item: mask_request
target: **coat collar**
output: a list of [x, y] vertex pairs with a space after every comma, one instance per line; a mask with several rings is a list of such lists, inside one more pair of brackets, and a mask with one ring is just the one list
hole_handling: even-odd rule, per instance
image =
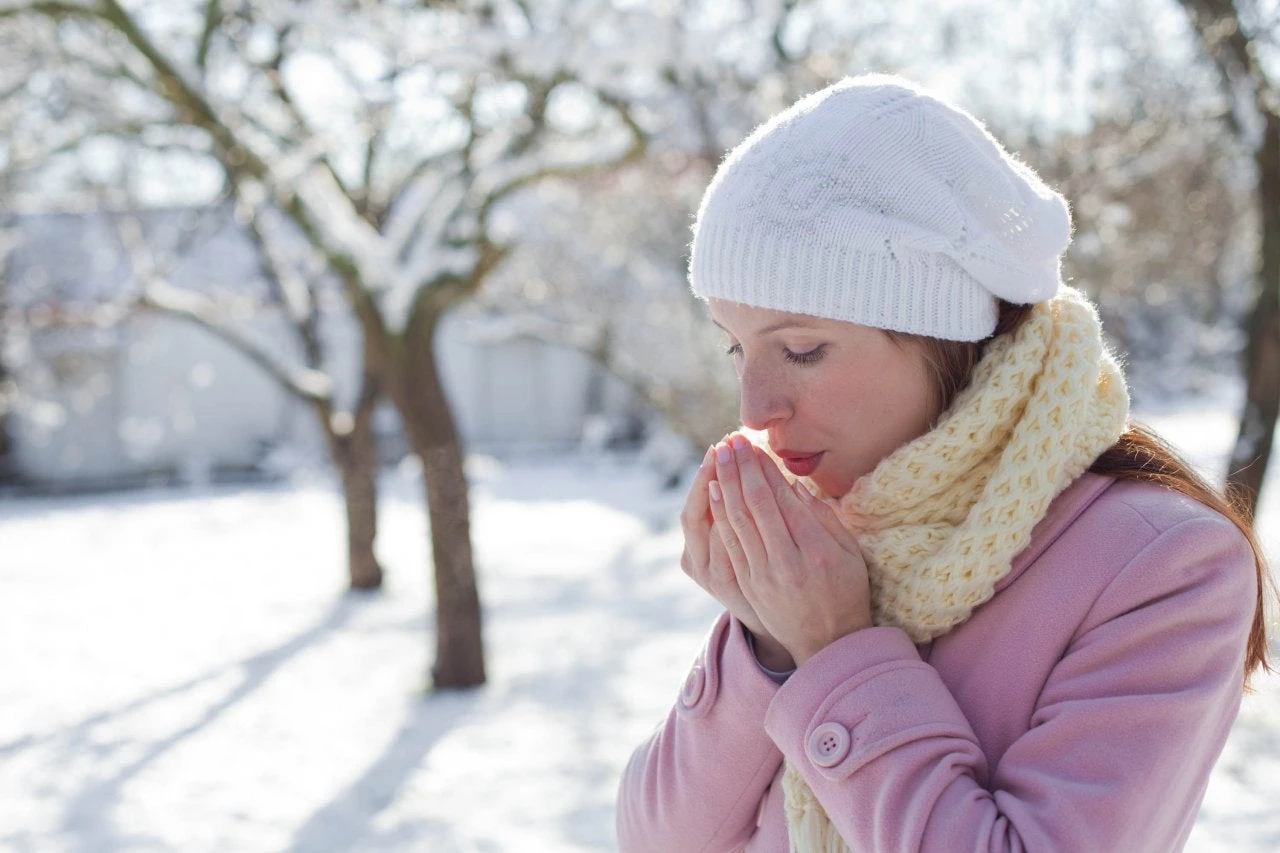
[[1044, 516], [1033, 529], [1029, 545], [1014, 558], [1010, 571], [995, 586], [995, 591], [999, 592], [1010, 584], [1056, 540], [1077, 517], [1115, 481], [1113, 477], [1087, 472], [1072, 483], [1053, 500]]

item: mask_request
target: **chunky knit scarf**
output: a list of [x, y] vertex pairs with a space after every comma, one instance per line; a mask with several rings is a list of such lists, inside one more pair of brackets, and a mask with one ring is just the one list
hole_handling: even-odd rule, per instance
[[[1120, 436], [1127, 423], [1129, 399], [1120, 368], [1103, 345], [1097, 313], [1081, 293], [1063, 285], [1055, 298], [1036, 305], [1030, 318], [1014, 333], [991, 342], [974, 372], [971, 384], [960, 393], [934, 429], [896, 450], [838, 500], [827, 499], [858, 540], [868, 567], [875, 624], [900, 626], [917, 644], [936, 638], [967, 619], [974, 609], [988, 600], [1053, 500]], [[800, 773], [788, 762], [783, 779], [791, 853], [843, 853], [848, 850]]]

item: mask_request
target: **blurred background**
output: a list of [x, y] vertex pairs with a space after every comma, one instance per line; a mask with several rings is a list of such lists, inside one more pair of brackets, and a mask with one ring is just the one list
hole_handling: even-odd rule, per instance
[[[1071, 200], [1076, 225], [1064, 275], [1098, 302], [1110, 342], [1125, 362], [1138, 417], [1159, 428], [1206, 473], [1255, 507], [1264, 546], [1280, 559], [1280, 499], [1265, 477], [1280, 399], [1280, 5], [1273, 0], [904, 0], [850, 4], [820, 0], [386, 0], [0, 0], [0, 734], [0, 849], [20, 851], [611, 851], [614, 793], [626, 756], [665, 714], [717, 608], [680, 573], [678, 512], [701, 450], [738, 424], [733, 367], [684, 278], [693, 211], [721, 156], [767, 116], [847, 73], [901, 72], [955, 99]], [[1251, 694], [1212, 782], [1189, 850], [1280, 850], [1280, 687], [1269, 677]]]

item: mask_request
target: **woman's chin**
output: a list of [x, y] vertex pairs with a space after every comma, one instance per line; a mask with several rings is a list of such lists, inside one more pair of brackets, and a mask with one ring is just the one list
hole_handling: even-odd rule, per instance
[[852, 483], [846, 479], [828, 471], [824, 471], [820, 469], [807, 479], [821, 490], [823, 496], [834, 499], [842, 498], [852, 487]]

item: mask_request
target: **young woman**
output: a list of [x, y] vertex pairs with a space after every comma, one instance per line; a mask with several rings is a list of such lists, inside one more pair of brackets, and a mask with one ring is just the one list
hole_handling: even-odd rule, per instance
[[1182, 848], [1252, 671], [1265, 664], [1264, 562], [1247, 520], [1153, 436], [1128, 420], [1128, 392], [1087, 299], [1060, 282], [1059, 260], [1072, 231], [1065, 201], [1006, 151], [969, 115], [898, 77], [866, 76], [846, 80], [804, 99], [762, 126], [727, 157], [706, 192], [695, 228], [690, 282], [728, 338], [741, 387], [741, 429], [707, 452], [683, 512], [685, 573], [725, 606], [664, 725], [636, 750], [621, 782], [617, 828], [623, 853], [895, 851], [1168, 851]]

